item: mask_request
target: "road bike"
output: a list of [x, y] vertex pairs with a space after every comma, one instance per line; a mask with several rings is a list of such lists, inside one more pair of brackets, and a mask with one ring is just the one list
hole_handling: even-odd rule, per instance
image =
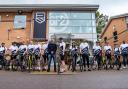
[[83, 59], [81, 54], [80, 53], [80, 58], [79, 63], [80, 71], [82, 72], [84, 70]]
[[33, 59], [33, 54], [28, 54], [28, 58], [27, 62], [28, 72], [31, 72], [32, 68], [33, 61], [34, 57]]

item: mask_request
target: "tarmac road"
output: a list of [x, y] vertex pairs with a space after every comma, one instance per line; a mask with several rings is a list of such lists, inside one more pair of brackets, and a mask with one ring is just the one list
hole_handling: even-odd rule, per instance
[[128, 89], [128, 69], [126, 69], [124, 70], [119, 71], [115, 70], [110, 70], [106, 71], [104, 70], [98, 71], [94, 71], [88, 72], [88, 71], [71, 75], [34, 75], [27, 73], [20, 72], [16, 72], [0, 71], [0, 89]]

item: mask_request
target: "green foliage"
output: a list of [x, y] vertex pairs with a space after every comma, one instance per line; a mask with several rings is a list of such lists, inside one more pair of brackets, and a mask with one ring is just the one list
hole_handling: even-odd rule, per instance
[[98, 34], [100, 34], [105, 26], [105, 24], [107, 21], [108, 20], [108, 16], [101, 14], [98, 10], [96, 13], [96, 30]]

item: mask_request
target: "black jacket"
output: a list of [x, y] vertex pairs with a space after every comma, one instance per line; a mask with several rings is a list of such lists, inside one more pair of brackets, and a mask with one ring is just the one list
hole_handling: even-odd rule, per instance
[[[48, 46], [48, 53], [50, 54], [55, 54], [57, 49], [57, 45], [53, 43], [49, 43]], [[52, 52], [53, 52], [54, 53], [52, 53]]]

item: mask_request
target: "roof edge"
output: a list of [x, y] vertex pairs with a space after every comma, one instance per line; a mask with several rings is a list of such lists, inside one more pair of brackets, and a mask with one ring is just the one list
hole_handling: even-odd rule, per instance
[[116, 19], [128, 16], [128, 13], [124, 13], [124, 14], [117, 15], [110, 17], [109, 21], [108, 22], [104, 28], [103, 29], [102, 33], [101, 34], [101, 39], [102, 37], [106, 31], [107, 28], [113, 19]]
[[68, 6], [73, 7], [71, 6], [76, 7], [95, 7], [99, 8], [99, 5], [95, 4], [0, 4], [0, 7], [28, 7], [35, 6], [39, 7], [52, 6], [60, 7], [63, 6]]

